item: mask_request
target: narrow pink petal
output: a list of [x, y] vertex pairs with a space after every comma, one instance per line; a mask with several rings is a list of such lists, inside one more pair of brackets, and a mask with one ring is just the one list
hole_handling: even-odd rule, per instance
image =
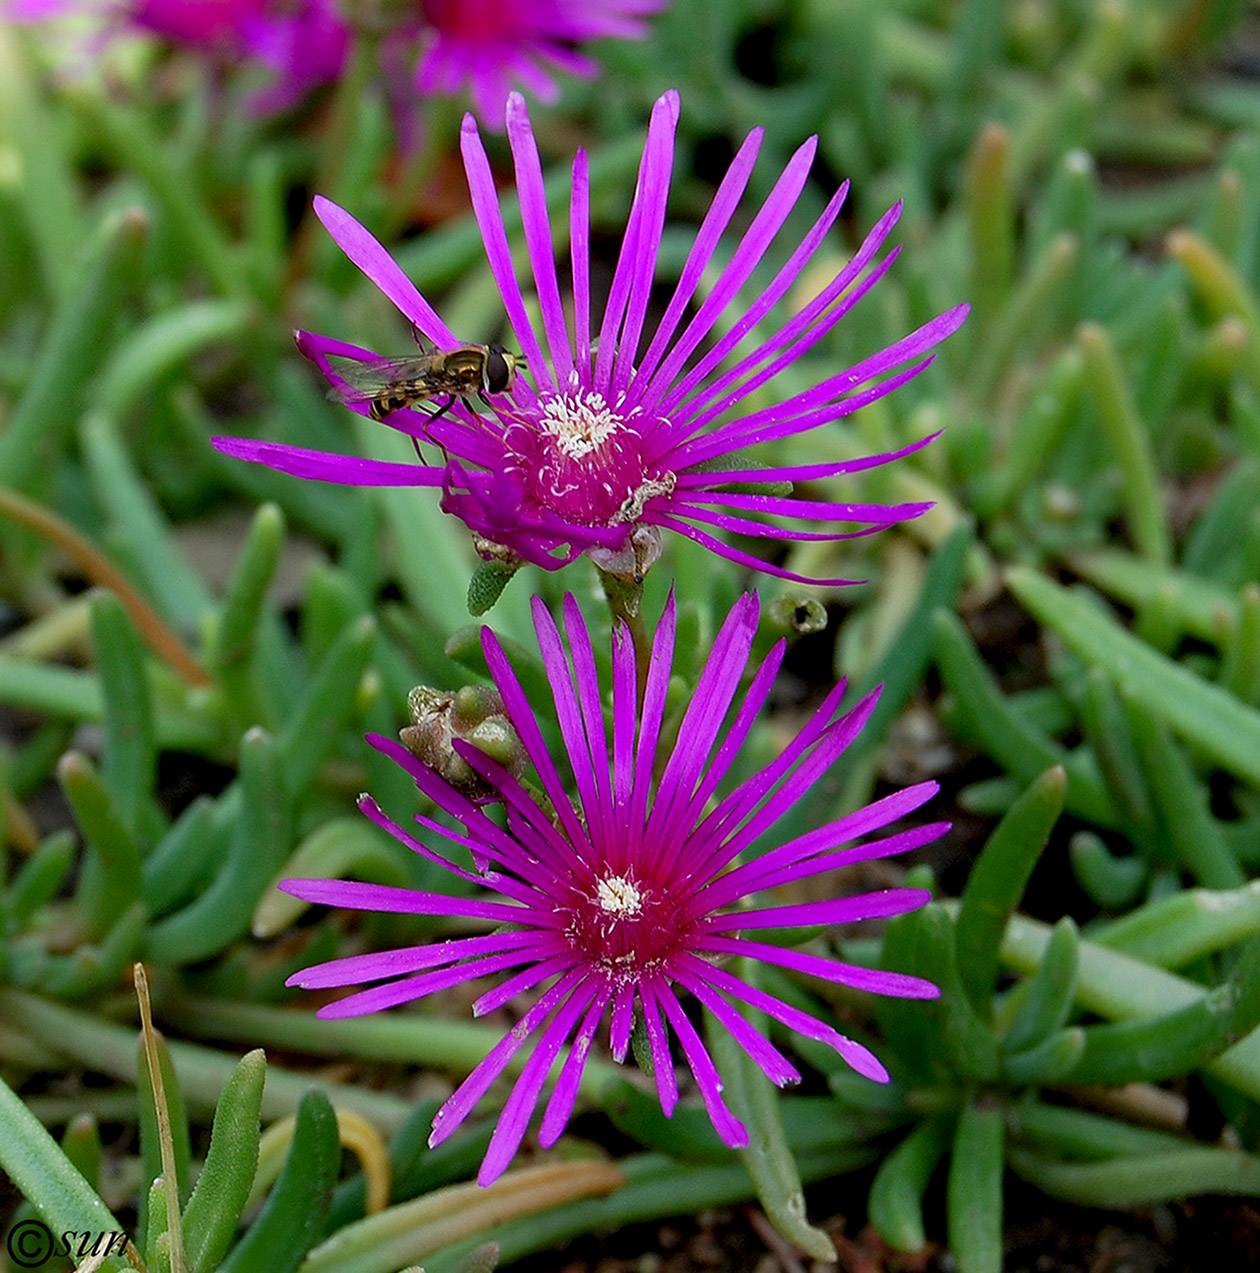
[[555, 827], [530, 794], [510, 772], [481, 752], [460, 740], [455, 740], [452, 747], [475, 771], [497, 789], [509, 807], [509, 831], [527, 853], [537, 859], [552, 877], [562, 876], [570, 870], [575, 848]]
[[689, 497], [691, 503], [718, 503], [765, 514], [839, 520], [893, 523], [920, 515], [932, 506], [927, 503], [906, 503], [897, 505], [820, 501], [770, 495], [729, 492], [694, 491]]
[[[691, 492], [684, 500], [674, 495], [669, 498], [669, 514], [751, 537], [796, 542], [832, 542], [866, 537], [875, 534], [901, 521], [917, 518], [931, 509], [931, 504], [902, 505], [898, 507], [899, 516], [885, 519], [850, 530], [811, 531], [753, 520], [745, 516], [691, 504]], [[793, 517], [794, 513], [775, 513], [767, 515]], [[716, 495], [717, 502], [724, 498], [719, 491]], [[784, 501], [789, 505], [794, 501]]]
[[841, 578], [815, 578], [798, 574], [768, 562], [751, 554], [735, 548], [683, 522], [671, 517], [652, 518], [654, 524], [673, 530], [711, 550], [717, 555], [740, 565], [770, 576], [808, 585], [840, 587], [863, 583], [867, 581]]
[[698, 830], [709, 836], [711, 842], [724, 838], [756, 808], [782, 780], [786, 785], [796, 781], [800, 768], [811, 764], [828, 766], [852, 743], [866, 723], [879, 697], [879, 688], [873, 690], [835, 721], [830, 719], [839, 705], [843, 687], [838, 684], [826, 697], [818, 711], [772, 764], [749, 778], [726, 797], [706, 819]]
[[614, 1000], [610, 1028], [610, 1050], [614, 1060], [621, 1064], [624, 1060], [630, 1045], [633, 1023], [634, 983], [627, 982], [618, 988]]
[[[470, 801], [407, 751], [399, 742], [369, 733], [366, 737], [372, 747], [393, 759], [412, 776], [421, 792], [429, 797], [440, 807], [460, 819], [477, 842], [473, 852], [536, 883], [541, 881], [539, 871], [519, 844], [492, 821], [479, 806]], [[369, 796], [360, 800], [360, 808], [374, 821], [415, 851], [457, 873], [458, 869], [413, 839], [387, 819]], [[456, 748], [464, 746], [459, 739], [455, 741]], [[477, 877], [464, 875], [472, 881]]]
[[472, 1006], [475, 1017], [484, 1016], [502, 1006], [521, 993], [531, 989], [551, 977], [574, 967], [573, 951], [565, 944], [552, 955], [530, 968], [525, 969], [493, 987], [477, 999]]
[[600, 1021], [611, 997], [611, 992], [607, 985], [603, 985], [587, 1010], [586, 1015], [576, 1033], [554, 1089], [545, 1109], [539, 1132], [539, 1144], [545, 1148], [552, 1146], [562, 1133], [571, 1115], [580, 1086], [581, 1077]]
[[433, 970], [353, 994], [319, 1009], [317, 1015], [323, 1019], [341, 1019], [382, 1011], [484, 976], [488, 976], [535, 958], [532, 951], [511, 950], [494, 955], [472, 960], [454, 967]]
[[801, 1075], [795, 1066], [719, 994], [700, 979], [689, 975], [686, 968], [675, 968], [673, 974], [676, 981], [690, 991], [705, 1006], [774, 1084], [780, 1087], [801, 1082]]
[[661, 980], [655, 977], [644, 977], [639, 984], [640, 998], [658, 1094], [662, 1109], [666, 1117], [671, 1117], [678, 1100], [678, 1088], [666, 1030], [662, 1022], [658, 991], [662, 989], [665, 994], [672, 994]]
[[541, 1033], [501, 1112], [477, 1177], [479, 1185], [488, 1186], [506, 1170], [521, 1143], [544, 1084], [553, 1064], [598, 987], [589, 981], [576, 987]]
[[[868, 470], [885, 465], [919, 451], [940, 437], [943, 431], [938, 431], [897, 450], [840, 461], [809, 465], [783, 466], [723, 470], [719, 473], [687, 472], [677, 474], [676, 492], [694, 488], [707, 489], [725, 483], [747, 482], [752, 483], [782, 480], [808, 481]], [[676, 453], [683, 456], [690, 444], [684, 444]]]
[[475, 884], [483, 883], [481, 875], [470, 872], [447, 859], [429, 848], [392, 822], [372, 797], [363, 794], [357, 803], [361, 812], [372, 821], [418, 855], [439, 866], [450, 873]]
[[[748, 815], [810, 748], [832, 728], [832, 717], [840, 705], [847, 688], [847, 680], [840, 680], [827, 694], [812, 717], [774, 761], [744, 781], [719, 804], [697, 828], [692, 838], [693, 845], [709, 853]], [[862, 715], [864, 700], [845, 716], [858, 730], [873, 708], [877, 696], [872, 696]]]
[[[789, 872], [789, 879], [817, 873], [816, 861], [824, 854], [833, 865], [840, 854], [833, 852], [837, 847], [885, 826], [917, 808], [936, 793], [936, 784], [928, 782], [897, 792], [799, 837], [727, 872], [709, 887], [724, 900], [709, 902], [709, 909], [716, 910], [738, 898], [768, 887], [767, 880], [783, 878], [782, 873]], [[869, 860], [867, 853], [873, 846], [865, 845], [839, 852], [854, 855], [851, 859], [840, 856], [840, 862]], [[743, 847], [750, 833], [754, 839], [768, 826], [768, 822], [750, 831], [747, 827], [741, 827], [736, 849]], [[730, 857], [724, 852], [720, 857], [710, 858], [710, 869], [720, 869]], [[935, 824], [934, 834], [939, 835], [946, 823]], [[920, 828], [916, 828], [903, 834], [918, 834]], [[723, 836], [723, 849], [728, 847], [727, 839]], [[876, 851], [870, 857], [887, 855]], [[913, 793], [904, 800], [906, 792]]]
[[598, 763], [588, 744], [580, 708], [563, 642], [553, 618], [542, 599], [536, 596], [531, 599], [536, 636], [550, 686], [565, 747], [581, 803], [589, 818], [594, 817], [594, 822], [589, 824], [589, 833], [599, 843], [601, 826], [601, 810], [595, 775], [596, 764], [602, 762], [606, 770], [606, 746]]
[[848, 416], [893, 392], [919, 375], [936, 359], [932, 355], [865, 389], [788, 418], [778, 418], [783, 415], [777, 407], [753, 413], [694, 440], [687, 453], [697, 464], [706, 464], [717, 458], [755, 446], [775, 442], [807, 432]]
[[461, 147], [474, 213], [481, 231], [488, 260], [520, 349], [525, 357], [532, 377], [540, 392], [556, 389], [551, 369], [538, 343], [520, 291], [503, 223], [498, 194], [474, 117], [467, 115], [461, 131]]
[[[863, 280], [857, 280], [883, 243], [901, 213], [900, 203], [883, 216], [853, 257], [820, 294], [802, 308], [765, 341], [692, 398], [703, 381], [738, 345], [781, 297], [813, 255], [839, 211], [849, 187], [844, 183], [776, 278], [741, 319], [702, 358], [670, 392], [661, 409], [673, 418], [695, 419], [707, 401], [743, 399], [785, 364], [811, 348], [870, 290], [891, 265], [897, 254], [896, 248]], [[770, 363], [762, 379], [732, 392], [732, 388], [762, 363]], [[776, 360], [775, 352], [788, 349], [792, 353]]]
[[664, 386], [673, 384], [692, 354], [712, 329], [714, 324], [752, 273], [794, 206], [808, 176], [817, 144], [817, 138], [811, 138], [794, 153], [737, 247], [729, 264], [655, 374], [642, 395], [643, 402], [655, 402], [665, 397]]
[[890, 1079], [887, 1070], [869, 1050], [810, 1015], [744, 982], [721, 969], [696, 960], [696, 973], [728, 995], [757, 1009], [805, 1037], [823, 1042], [837, 1051], [855, 1071], [874, 1081], [887, 1083]]
[[694, 295], [705, 270], [744, 193], [758, 154], [764, 130], [756, 127], [749, 133], [728, 169], [698, 231], [672, 296], [654, 336], [637, 369], [627, 395], [626, 408], [639, 405], [652, 382], [654, 373]]
[[934, 999], [940, 996], [939, 988], [927, 980], [907, 974], [867, 968], [747, 939], [714, 936], [703, 940], [704, 947], [721, 953], [745, 956], [826, 980], [840, 983], [872, 993], [905, 998]]
[[557, 382], [566, 385], [574, 368], [558, 284], [551, 227], [547, 207], [540, 160], [524, 99], [517, 93], [508, 98], [506, 114], [508, 136], [515, 162], [516, 181], [526, 242], [534, 275], [542, 318]]
[[658, 990], [661, 1005], [677, 1036], [713, 1125], [724, 1143], [733, 1148], [743, 1147], [748, 1144], [747, 1128], [731, 1113], [722, 1098], [723, 1083], [706, 1047], [683, 1010], [671, 988], [666, 986]]
[[348, 986], [405, 975], [427, 968], [453, 963], [492, 951], [537, 948], [545, 939], [534, 931], [496, 933], [467, 938], [437, 941], [424, 945], [340, 958], [311, 966], [289, 977], [284, 984], [309, 989]]
[[635, 274], [641, 269], [647, 247], [645, 221], [654, 214], [656, 208], [649, 206], [651, 197], [662, 198], [659, 176], [664, 171], [667, 185], [672, 156], [674, 135], [680, 109], [678, 92], [670, 90], [654, 103], [632, 204], [600, 329], [600, 346], [596, 359], [594, 383], [596, 389], [608, 399], [612, 368], [623, 357], [632, 361], [636, 350], [619, 350], [618, 341]]
[[531, 791], [527, 790], [510, 772], [470, 745], [457, 739], [453, 745], [457, 753], [503, 796], [508, 813], [507, 834], [517, 842], [528, 858], [534, 859], [541, 867], [541, 873], [531, 873], [530, 878], [537, 881], [540, 887], [554, 891], [557, 880], [566, 881], [573, 871], [574, 859], [588, 847], [586, 837], [575, 847], [537, 804]]
[[851, 923], [861, 920], [898, 915], [919, 908], [931, 900], [930, 892], [922, 889], [902, 888], [816, 902], [745, 910], [714, 916], [704, 925], [707, 933], [734, 932], [757, 929], [798, 927]]
[[[774, 869], [743, 871], [760, 866], [758, 862], [749, 862], [728, 872], [709, 885], [697, 891], [692, 902], [702, 914], [733, 903], [742, 897], [862, 862], [882, 859], [910, 852], [932, 842], [949, 830], [950, 824], [944, 821], [911, 828], [888, 837], [852, 848], [824, 853]], [[740, 871], [740, 878], [728, 885], [726, 879]]]
[[[474, 857], [477, 871], [485, 872], [487, 860], [484, 850], [483, 841], [478, 837], [468, 834], [464, 834], [447, 825], [418, 812], [414, 817], [415, 822], [433, 835], [465, 848]], [[453, 745], [457, 747], [461, 740], [453, 739]], [[361, 802], [367, 797], [360, 797]]]
[[[635, 726], [637, 717], [635, 651], [629, 630], [622, 620], [614, 624], [612, 636], [613, 667], [613, 810], [619, 824], [624, 826], [633, 787]], [[626, 826], [627, 840], [627, 852], [634, 852], [632, 845], [637, 844], [637, 830]]]
[[[300, 352], [317, 366], [337, 392], [330, 395], [337, 397], [343, 406], [365, 417], [370, 417], [370, 404], [364, 396], [355, 397], [357, 392], [344, 374], [350, 364], [383, 361], [370, 350], [305, 331], [294, 331], [295, 342]], [[483, 427], [465, 404], [457, 400], [435, 425], [431, 413], [418, 408], [405, 408], [393, 411], [381, 422], [387, 427], [422, 440], [432, 440], [459, 454], [466, 454], [459, 444], [467, 445], [471, 434], [483, 436]], [[474, 454], [465, 456], [484, 462], [485, 450], [483, 446], [474, 448]], [[493, 452], [492, 459], [501, 455], [501, 446]]]
[[[732, 436], [740, 436], [740, 446], [752, 446], [754, 438], [784, 435], [768, 433], [769, 426], [788, 423], [798, 433], [804, 420], [812, 420], [819, 410], [853, 402], [860, 396], [853, 393], [859, 387], [919, 357], [939, 344], [961, 326], [970, 308], [966, 304], [948, 310], [883, 350], [807, 390], [792, 396], [766, 410], [755, 412], [741, 420], [730, 431]], [[843, 394], [840, 404], [835, 400]]]
[[[703, 403], [721, 395], [758, 365], [769, 362], [773, 366], [775, 353], [791, 348], [799, 354], [809, 349], [865, 296], [891, 266], [901, 249], [894, 247], [868, 271], [898, 219], [903, 206], [897, 202], [874, 226], [854, 255], [821, 292], [794, 314], [775, 333], [695, 397], [691, 397], [703, 380], [752, 328], [767, 311], [766, 300], [777, 298], [772, 284], [730, 334], [717, 344], [667, 397], [668, 410], [675, 413], [683, 402], [688, 402], [687, 417], [694, 416]], [[805, 248], [812, 256], [818, 231], [826, 226], [828, 213], [839, 208], [834, 199], [789, 263], [791, 267]], [[837, 191], [837, 198], [842, 199], [848, 185]]]
[[507, 713], [523, 743], [547, 795], [553, 804], [571, 844], [580, 845], [586, 843], [586, 835], [572, 808], [570, 799], [550, 757], [533, 712], [514, 672], [494, 634], [489, 628], [482, 628], [482, 646], [493, 681], [503, 697]]
[[313, 202], [315, 213], [341, 249], [419, 331], [441, 349], [456, 349], [462, 342], [452, 334], [428, 303], [377, 239], [350, 214], [322, 196], [316, 195]]
[[613, 824], [612, 792], [608, 768], [609, 749], [599, 681], [591, 638], [573, 593], [566, 593], [563, 602], [567, 636], [572, 660], [582, 718], [596, 791], [595, 804], [586, 808], [587, 823], [590, 828], [600, 826], [604, 845], [612, 844], [618, 836]]
[[632, 826], [639, 827], [644, 823], [660, 731], [663, 720], [674, 647], [676, 615], [675, 594], [672, 586], [660, 621], [654, 633], [641, 713], [630, 821]]
[[[892, 265], [896, 251], [888, 255], [831, 308], [820, 314], [810, 327], [803, 323], [804, 316], [813, 314], [817, 301], [803, 311], [759, 348], [677, 410], [671, 417], [678, 437], [695, 435], [719, 418], [731, 414], [739, 405], [812, 350], [878, 282]], [[803, 328], [794, 339], [785, 342], [784, 333]]]
[[308, 902], [350, 909], [429, 915], [440, 915], [484, 919], [497, 923], [516, 924], [532, 917], [520, 907], [469, 898], [459, 898], [404, 888], [351, 881], [295, 878], [280, 881], [278, 886], [281, 890]]
[[[939, 784], [931, 779], [893, 792], [850, 813], [796, 837], [757, 859], [757, 864], [768, 870], [776, 870], [783, 866], [804, 862], [816, 854], [833, 849], [888, 826], [920, 808], [939, 792]], [[843, 744], [837, 739], [837, 746], [848, 745], [868, 717], [864, 717], [852, 733], [846, 730]]]
[[674, 155], [674, 135], [680, 112], [679, 100], [676, 93], [670, 101], [667, 144], [664, 135], [654, 147], [651, 126], [645, 156], [652, 154], [652, 161], [646, 165], [646, 182], [636, 193], [636, 207], [641, 206], [641, 219], [630, 278], [630, 291], [611, 383], [612, 400], [617, 401], [623, 397], [637, 362], [638, 349], [651, 292], [655, 282], [655, 267], [665, 221]]
[[243, 438], [211, 437], [212, 446], [224, 455], [261, 464], [292, 476], [338, 484], [361, 486], [397, 486], [439, 487], [442, 483], [441, 468], [413, 463], [391, 463], [294, 447], [278, 443]]
[[578, 148], [573, 162], [570, 212], [570, 232], [576, 363], [579, 378], [583, 384], [590, 383], [591, 361], [589, 188], [589, 166], [586, 150]]
[[[332, 356], [357, 361], [371, 361], [378, 357], [373, 351], [306, 331], [295, 330], [293, 334], [298, 351], [317, 365], [334, 389], [348, 390], [350, 386], [346, 379], [331, 361]], [[366, 417], [369, 413], [369, 408], [366, 402], [347, 401], [342, 402], [349, 409]]]
[[688, 801], [703, 773], [711, 750], [719, 736], [719, 728], [742, 679], [756, 631], [759, 609], [757, 593], [747, 593], [732, 607], [716, 637], [679, 728], [678, 740], [661, 776], [656, 799], [648, 819], [648, 836], [659, 837], [670, 822], [672, 809]]
[[435, 1115], [429, 1145], [434, 1148], [453, 1134], [524, 1044], [557, 1004], [562, 1003], [587, 973], [576, 969], [564, 976], [538, 999], [507, 1034], [473, 1070]]
[[[770, 651], [758, 669], [745, 694], [736, 717], [723, 735], [717, 752], [706, 769], [702, 779], [685, 807], [676, 814], [678, 825], [690, 828], [695, 827], [705, 806], [738, 754], [760, 710], [770, 693], [786, 652], [786, 642], [781, 640]], [[679, 853], [680, 866], [690, 855]]]

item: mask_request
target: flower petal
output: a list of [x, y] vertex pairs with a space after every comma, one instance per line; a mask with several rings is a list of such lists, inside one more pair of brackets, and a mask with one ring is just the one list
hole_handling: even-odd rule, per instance
[[322, 196], [316, 194], [313, 204], [316, 215], [345, 254], [394, 304], [405, 318], [440, 349], [456, 349], [462, 342], [452, 334], [429, 304], [387, 251], [371, 233], [346, 211]]

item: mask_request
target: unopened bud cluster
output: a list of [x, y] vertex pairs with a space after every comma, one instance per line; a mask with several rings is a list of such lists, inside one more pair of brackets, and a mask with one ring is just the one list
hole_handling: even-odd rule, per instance
[[411, 723], [399, 731], [400, 740], [415, 757], [437, 772], [456, 789], [471, 799], [480, 801], [496, 798], [497, 794], [454, 749], [453, 741], [458, 738], [477, 748], [518, 778], [526, 768], [526, 753], [518, 735], [507, 717], [499, 690], [491, 686], [466, 686], [454, 692], [419, 685], [408, 694], [408, 713]]

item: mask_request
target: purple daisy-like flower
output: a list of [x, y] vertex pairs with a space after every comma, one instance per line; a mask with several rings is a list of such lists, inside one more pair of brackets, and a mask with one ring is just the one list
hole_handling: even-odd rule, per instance
[[36, 23], [75, 15], [99, 19], [114, 34], [123, 29], [146, 32], [176, 43], [220, 52], [239, 51], [243, 32], [248, 24], [261, 17], [267, 6], [260, 0], [6, 0], [0, 11], [13, 21]]
[[350, 45], [350, 34], [333, 0], [0, 0], [0, 14], [20, 23], [44, 23], [71, 17], [87, 17], [100, 25], [81, 45], [77, 61], [94, 66], [108, 42], [129, 33], [155, 36], [171, 44], [194, 49], [220, 70], [251, 60], [273, 71], [273, 83], [252, 96], [251, 107], [265, 114], [290, 108], [312, 89], [339, 77]]
[[[559, 91], [552, 73], [559, 70], [585, 79], [597, 75], [600, 67], [581, 47], [598, 38], [642, 39], [647, 29], [642, 19], [664, 8], [668, 0], [412, 0], [374, 16], [392, 23], [382, 46], [382, 73], [400, 114], [399, 127], [410, 131], [416, 96], [451, 96], [469, 90], [476, 109], [491, 123], [500, 119], [513, 81], [543, 101], [555, 101]], [[102, 22], [101, 38], [91, 41], [84, 54], [98, 55], [103, 40], [128, 30], [153, 34], [172, 43], [197, 49], [225, 65], [249, 57], [275, 72], [274, 83], [253, 97], [253, 107], [264, 114], [289, 109], [315, 88], [340, 78], [352, 41], [351, 21], [334, 0], [0, 0], [0, 13], [18, 22], [35, 23], [74, 15], [94, 17]]]
[[[884, 505], [808, 500], [735, 488], [731, 484], [815, 480], [881, 465], [925, 445], [927, 438], [899, 451], [850, 461], [757, 467], [738, 453], [820, 427], [880, 398], [921, 372], [932, 360], [931, 350], [963, 322], [968, 306], [957, 306], [865, 360], [783, 400], [753, 407], [748, 400], [827, 334], [878, 281], [897, 254], [878, 255], [899, 214], [899, 205], [883, 216], [851, 260], [817, 296], [745, 354], [736, 353], [742, 341], [766, 318], [826, 239], [846, 194], [843, 185], [773, 279], [721, 336], [714, 330], [775, 239], [806, 184], [817, 142], [811, 138], [792, 156], [706, 296], [697, 290], [745, 193], [762, 135], [754, 129], [738, 152], [696, 236], [678, 282], [653, 332], [648, 330], [648, 312], [666, 211], [680, 99], [671, 90], [655, 103], [625, 235], [602, 316], [592, 316], [589, 250], [589, 187], [586, 155], [579, 150], [573, 168], [570, 230], [573, 290], [571, 324], [561, 295], [539, 158], [523, 98], [509, 98], [507, 122], [541, 328], [536, 330], [513, 265], [493, 176], [473, 118], [465, 117], [461, 143], [475, 213], [525, 368], [506, 392], [487, 396], [479, 413], [457, 400], [438, 420], [408, 407], [386, 415], [392, 428], [442, 448], [443, 464], [374, 462], [255, 440], [215, 438], [219, 450], [299, 476], [345, 484], [431, 486], [443, 490], [442, 507], [468, 524], [485, 556], [506, 554], [553, 570], [586, 551], [606, 570], [638, 578], [660, 553], [660, 530], [673, 530], [738, 563], [802, 583], [845, 583], [804, 578], [721, 541], [713, 529], [770, 539], [831, 540], [863, 535], [926, 510], [927, 504]], [[345, 211], [320, 198], [315, 210], [339, 246], [439, 351], [463, 346], [382, 246]], [[333, 359], [374, 359], [367, 349], [303, 331], [297, 344], [338, 388], [348, 383]], [[805, 530], [768, 524], [764, 516], [856, 525], [856, 529]]]
[[316, 88], [336, 81], [343, 71], [353, 40], [336, 0], [299, 0], [295, 3], [281, 3], [253, 16], [242, 26], [242, 37], [250, 55], [273, 72], [272, 84], [254, 95], [251, 107], [265, 115], [291, 109]]
[[467, 85], [477, 112], [489, 123], [502, 118], [513, 80], [521, 84], [538, 99], [549, 103], [558, 97], [558, 88], [547, 67], [555, 68], [586, 79], [598, 74], [598, 65], [577, 47], [594, 39], [609, 37], [628, 39], [644, 37], [647, 28], [641, 19], [664, 8], [667, 0], [420, 0], [422, 53], [416, 71], [416, 86], [422, 94], [454, 95]]
[[455, 750], [503, 796], [503, 827], [395, 741], [369, 739], [410, 773], [421, 791], [463, 825], [462, 833], [419, 815], [420, 826], [471, 852], [475, 871], [458, 866], [393, 823], [368, 795], [359, 799], [362, 812], [413, 850], [462, 879], [499, 895], [460, 897], [347, 881], [285, 880], [280, 887], [307, 901], [351, 908], [438, 916], [496, 926], [493, 931], [316, 965], [289, 980], [310, 989], [382, 982], [320, 1009], [321, 1017], [345, 1017], [383, 1010], [479, 977], [510, 973], [475, 1002], [474, 1012], [487, 1013], [525, 991], [546, 986], [521, 1019], [464, 1081], [436, 1115], [430, 1145], [449, 1138], [529, 1039], [534, 1046], [506, 1101], [478, 1177], [486, 1185], [506, 1168], [520, 1144], [553, 1064], [567, 1044], [569, 1050], [543, 1114], [539, 1139], [545, 1147], [557, 1141], [572, 1111], [585, 1062], [606, 1014], [613, 1058], [624, 1060], [636, 1016], [645, 1027], [662, 1108], [672, 1114], [679, 1096], [670, 1048], [671, 1031], [718, 1133], [732, 1147], [748, 1143], [746, 1130], [722, 1100], [722, 1083], [709, 1052], [679, 1001], [689, 991], [779, 1086], [800, 1080], [794, 1064], [744, 1019], [740, 1007], [754, 1008], [802, 1035], [829, 1044], [858, 1072], [879, 1082], [889, 1077], [876, 1056], [832, 1026], [741, 980], [721, 964], [737, 956], [886, 995], [931, 998], [939, 991], [921, 978], [851, 965], [756, 939], [756, 933], [902, 914], [929, 900], [924, 889], [901, 888], [825, 901], [773, 904], [763, 894], [843, 866], [897, 854], [932, 841], [947, 828], [941, 822], [868, 839], [927, 802], [938, 788], [930, 781], [902, 790], [747, 861], [739, 860], [822, 775], [857, 735], [876, 701], [876, 692], [834, 720], [845, 688], [838, 684], [779, 758], [719, 799], [717, 793], [769, 692], [785, 652], [780, 641], [737, 700], [757, 626], [758, 598], [750, 593], [737, 602], [719, 632], [668, 755], [661, 754], [676, 627], [672, 595], [654, 637], [639, 707], [635, 650], [624, 624], [613, 632], [610, 741], [591, 639], [572, 595], [564, 601], [569, 653], [544, 603], [534, 598], [535, 627], [577, 795], [572, 797], [549, 754], [521, 685], [492, 632], [483, 629], [482, 640], [491, 675], [537, 776], [544, 802], [483, 753], [457, 740]]

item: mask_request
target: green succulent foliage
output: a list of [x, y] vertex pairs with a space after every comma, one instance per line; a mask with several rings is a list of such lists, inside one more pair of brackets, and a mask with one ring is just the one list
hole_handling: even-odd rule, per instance
[[[1249, 1194], [1258, 1159], [1048, 1103], [1037, 1089], [1149, 1082], [1202, 1069], [1221, 1069], [1244, 1095], [1260, 1087], [1260, 1052], [1234, 1049], [1260, 1025], [1260, 942], [1245, 922], [1208, 930], [1184, 892], [1135, 912], [1086, 943], [1070, 918], [1048, 930], [1027, 920], [1013, 944], [1012, 915], [1063, 806], [1066, 775], [1060, 767], [1046, 772], [1014, 805], [987, 841], [956, 909], [936, 903], [891, 922], [882, 947], [882, 966], [934, 978], [942, 992], [929, 1017], [903, 1001], [887, 1000], [879, 1006], [883, 1034], [896, 1053], [910, 1102], [928, 1111], [883, 1161], [872, 1186], [868, 1213], [886, 1241], [904, 1251], [924, 1245], [923, 1200], [929, 1181], [945, 1162], [949, 1241], [961, 1269], [978, 1273], [1002, 1268], [1002, 1178], [1007, 1166], [1051, 1193], [1091, 1206], [1133, 1206], [1213, 1190], [1229, 1173], [1226, 1160], [1240, 1163], [1227, 1191]], [[1172, 951], [1189, 942], [1189, 958], [1235, 947], [1228, 974], [1211, 986], [1161, 984], [1150, 965], [1108, 954], [1126, 948], [1165, 963], [1170, 956], [1150, 944], [1156, 934]], [[1231, 913], [1255, 892], [1244, 887], [1231, 893], [1201, 893], [1205, 905]], [[1024, 978], [996, 993], [999, 962], [1026, 972]], [[1114, 1018], [1112, 1023], [1090, 1022], [1090, 1011]]]

